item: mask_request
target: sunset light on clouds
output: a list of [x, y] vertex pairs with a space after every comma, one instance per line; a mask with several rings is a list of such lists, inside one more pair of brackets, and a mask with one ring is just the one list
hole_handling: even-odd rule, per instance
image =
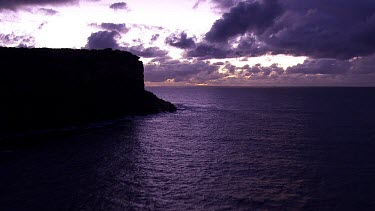
[[[200, 84], [238, 86], [302, 86], [306, 85], [329, 86], [372, 86], [375, 81], [375, 54], [375, 42], [372, 36], [375, 27], [375, 3], [371, 1], [360, 1], [348, 0], [339, 7], [337, 1], [257, 0], [208, 0], [204, 1], [188, 0], [183, 1], [161, 0], [157, 1], [149, 0], [140, 1], [134, 0], [119, 1], [99, 0], [43, 0], [17, 1], [0, 1], [0, 45], [10, 47], [63, 48], [87, 48], [92, 49], [109, 48], [128, 51], [140, 56], [145, 65], [145, 77], [147, 85], [196, 85]], [[347, 15], [350, 10], [351, 17]]]

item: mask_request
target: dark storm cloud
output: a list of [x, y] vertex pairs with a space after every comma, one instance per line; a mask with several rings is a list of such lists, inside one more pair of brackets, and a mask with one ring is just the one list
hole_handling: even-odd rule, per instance
[[346, 1], [330, 0], [326, 1], [318, 0], [314, 1], [310, 0], [303, 3], [299, 1], [291, 0], [288, 5], [288, 11], [278, 19], [278, 21], [263, 34], [259, 36], [261, 40], [268, 44], [271, 49], [295, 55], [305, 55], [317, 58], [332, 58], [347, 59], [358, 56], [363, 56], [371, 54], [375, 52], [375, 39], [373, 35], [375, 32], [375, 1], [367, 1], [369, 0], [358, 1], [350, 0]]
[[231, 8], [229, 12], [224, 14], [222, 18], [216, 21], [213, 25], [211, 29], [206, 35], [205, 39], [210, 42], [226, 42], [230, 38], [236, 36], [245, 34], [248, 31], [253, 31], [256, 33], [262, 33], [265, 29], [273, 24], [274, 19], [282, 13], [282, 9], [280, 4], [275, 0], [265, 0], [261, 2], [255, 2], [251, 3], [247, 2], [241, 2], [235, 6], [236, 7]]
[[160, 64], [145, 64], [145, 81], [152, 82], [163, 82], [168, 80], [173, 80], [176, 82], [180, 82], [201, 83], [216, 79], [223, 77], [223, 74], [218, 73], [218, 66], [211, 65], [207, 62], [200, 61], [186, 62], [181, 61], [177, 60], [168, 60]]
[[90, 37], [88, 38], [88, 42], [86, 46], [86, 48], [91, 49], [104, 49], [108, 48], [115, 49], [119, 49], [120, 47], [118, 43], [117, 42], [118, 37], [120, 37], [120, 34], [116, 31], [100, 31], [98, 32], [92, 33]]
[[286, 54], [302, 56], [307, 56], [315, 58], [328, 58], [349, 59], [353, 57], [369, 55], [375, 53], [375, 9], [375, 1], [371, 0], [348, 0], [344, 1], [340, 0], [264, 0], [252, 1], [248, 0], [239, 3], [231, 8], [228, 12], [224, 13], [221, 19], [217, 20], [206, 34], [205, 40], [211, 43], [218, 43], [235, 42], [235, 38], [242, 36], [252, 37], [254, 41], [249, 40], [240, 42], [238, 49], [231, 50], [241, 52], [246, 55], [277, 54]]
[[119, 3], [114, 3], [109, 6], [111, 9], [118, 10], [128, 10], [128, 6], [127, 3], [123, 2], [117, 2]]
[[0, 10], [3, 9], [9, 9], [14, 10], [18, 8], [19, 6], [23, 6], [42, 5], [63, 4], [79, 2], [78, 1], [80, 0], [0, 0]]
[[188, 38], [187, 34], [184, 32], [179, 33], [181, 34], [173, 34], [166, 38], [165, 43], [174, 47], [180, 48], [182, 49], [186, 49], [193, 48], [197, 45], [195, 43], [194, 38]]
[[[269, 46], [258, 40], [258, 38], [250, 34], [246, 34], [240, 38], [237, 47], [232, 49], [238, 57], [239, 56], [261, 56], [271, 51]], [[277, 53], [278, 52], [274, 51], [276, 55]]]

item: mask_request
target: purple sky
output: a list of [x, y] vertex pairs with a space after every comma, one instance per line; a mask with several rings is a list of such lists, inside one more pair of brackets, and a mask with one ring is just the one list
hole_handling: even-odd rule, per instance
[[147, 85], [197, 85], [264, 86], [375, 86], [375, 0], [211, 0], [126, 0], [122, 1], [94, 0], [0, 0], [0, 45], [16, 47], [85, 48], [97, 49], [110, 48], [129, 51], [140, 56], [145, 65], [145, 79]]

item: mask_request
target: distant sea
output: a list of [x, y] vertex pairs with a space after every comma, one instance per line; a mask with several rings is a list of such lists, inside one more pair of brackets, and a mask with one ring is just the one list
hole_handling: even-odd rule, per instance
[[209, 87], [149, 87], [156, 95], [177, 105], [178, 112], [127, 118], [60, 130], [15, 135], [14, 140], [23, 140], [20, 144], [0, 146], [0, 210], [144, 210], [375, 210], [375, 88], [231, 88]]

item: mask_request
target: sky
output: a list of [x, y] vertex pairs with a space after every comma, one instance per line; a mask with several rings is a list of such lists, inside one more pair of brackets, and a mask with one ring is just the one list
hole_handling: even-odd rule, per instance
[[375, 0], [182, 0], [0, 0], [0, 46], [8, 47], [98, 49], [109, 48], [131, 52], [141, 57], [145, 67], [145, 83], [149, 86], [158, 85], [241, 86], [375, 86]]

